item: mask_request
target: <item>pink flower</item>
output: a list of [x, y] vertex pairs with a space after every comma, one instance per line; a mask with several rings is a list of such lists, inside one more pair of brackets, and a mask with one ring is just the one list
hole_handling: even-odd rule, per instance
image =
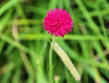
[[52, 33], [52, 37], [55, 33], [55, 36], [59, 36], [64, 37], [64, 34], [68, 34], [67, 33], [72, 31], [72, 27], [74, 27], [73, 22], [69, 13], [65, 12], [67, 11], [62, 9], [63, 8], [60, 9], [56, 8], [58, 9], [55, 8], [54, 12], [51, 8], [51, 12], [47, 12], [47, 16], [44, 18], [44, 28], [47, 32], [48, 30], [48, 33]]

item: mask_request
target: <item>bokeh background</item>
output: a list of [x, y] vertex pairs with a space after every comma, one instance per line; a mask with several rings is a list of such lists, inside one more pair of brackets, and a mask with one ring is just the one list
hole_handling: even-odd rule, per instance
[[57, 8], [61, 8], [65, 9], [70, 13], [72, 18], [74, 22], [74, 26], [75, 26], [69, 34], [65, 35], [64, 39], [58, 36], [56, 40], [63, 49], [68, 55], [77, 69], [81, 77], [81, 81], [75, 81], [75, 80], [55, 52], [53, 50], [52, 61], [52, 69], [53, 77], [52, 79], [54, 83], [109, 83], [109, 0], [0, 0], [0, 83], [50, 83], [49, 80], [51, 76], [49, 74], [49, 53], [51, 38], [52, 38], [50, 33], [49, 35], [43, 28], [43, 20], [46, 15], [46, 12], [50, 10], [51, 9]]

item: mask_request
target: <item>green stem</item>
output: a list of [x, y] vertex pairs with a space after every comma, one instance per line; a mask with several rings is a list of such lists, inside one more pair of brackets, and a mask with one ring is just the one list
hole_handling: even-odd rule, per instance
[[52, 53], [53, 49], [52, 51], [52, 45], [54, 41], [54, 37], [53, 36], [51, 43], [49, 53], [49, 77], [50, 83], [53, 83], [53, 75], [52, 68], [53, 70], [52, 59]]
[[50, 83], [54, 83], [52, 81], [52, 76], [53, 78], [52, 73], [52, 41], [51, 43], [49, 53], [49, 77]]

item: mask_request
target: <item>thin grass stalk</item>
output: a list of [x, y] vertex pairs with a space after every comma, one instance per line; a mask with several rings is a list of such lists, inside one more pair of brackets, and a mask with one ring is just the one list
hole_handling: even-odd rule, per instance
[[52, 46], [54, 51], [56, 52], [61, 59], [62, 61], [66, 66], [71, 73], [72, 75], [75, 79], [76, 80], [80, 80], [80, 74], [79, 76], [78, 72], [75, 67], [71, 61], [68, 56], [58, 44], [59, 43], [53, 42]]

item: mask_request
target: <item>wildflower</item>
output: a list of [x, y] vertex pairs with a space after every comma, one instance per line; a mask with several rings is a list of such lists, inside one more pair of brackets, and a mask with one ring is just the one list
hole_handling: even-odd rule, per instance
[[61, 7], [61, 9], [56, 8], [58, 9], [55, 8], [54, 12], [51, 8], [51, 11], [46, 13], [48, 14], [47, 15], [44, 19], [44, 28], [47, 32], [48, 30], [48, 33], [52, 33], [52, 37], [53, 35], [58, 36], [64, 37], [65, 33], [66, 35], [67, 33], [72, 31], [72, 27], [74, 27], [73, 22], [69, 13], [67, 13], [65, 9], [64, 11]]

